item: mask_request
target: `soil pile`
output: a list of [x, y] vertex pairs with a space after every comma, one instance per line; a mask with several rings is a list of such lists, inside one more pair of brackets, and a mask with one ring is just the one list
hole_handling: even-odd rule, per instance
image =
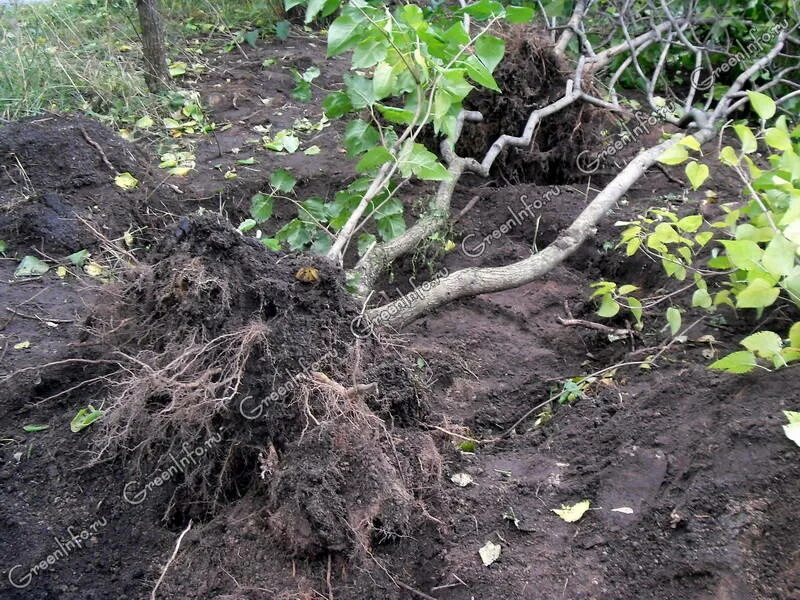
[[420, 391], [404, 368], [403, 360], [389, 354], [373, 339], [356, 340], [350, 324], [360, 314], [354, 301], [344, 288], [342, 271], [323, 259], [274, 254], [210, 214], [184, 219], [159, 247], [108, 315], [95, 315], [95, 329], [103, 333], [111, 355], [121, 357], [119, 373], [109, 377], [116, 382], [98, 443], [99, 456], [121, 456], [131, 447], [136, 472], [164, 471], [183, 448], [203, 448], [204, 463], [180, 479], [167, 505], [168, 516], [177, 523], [214, 516], [220, 507], [253, 491], [268, 496], [270, 528], [290, 551], [302, 556], [368, 547], [371, 542], [405, 534], [416, 502], [413, 487], [416, 476], [428, 477], [439, 468], [426, 475], [414, 470], [395, 444], [392, 424], [405, 424], [423, 413]]
[[[144, 226], [147, 213], [144, 204], [150, 182], [147, 172], [149, 160], [142, 151], [97, 122], [84, 117], [51, 115], [16, 122], [0, 129], [0, 237], [10, 244], [34, 244], [47, 252], [67, 254], [95, 245], [99, 238], [92, 228], [109, 238], [119, 237], [126, 229]], [[130, 192], [114, 185], [116, 174], [128, 172], [139, 180], [139, 186]]]
[[[564, 95], [569, 69], [553, 51], [550, 43], [536, 29], [515, 27], [501, 34], [506, 40], [505, 56], [493, 74], [502, 94], [483, 88], [473, 91], [464, 102], [465, 109], [480, 111], [484, 117], [482, 123], [467, 123], [456, 147], [458, 155], [482, 158], [501, 134], [521, 136], [532, 111], [551, 103]], [[496, 161], [494, 171], [510, 183], [526, 183], [549, 184], [566, 182], [584, 177], [576, 168], [576, 159], [583, 151], [596, 145], [598, 131], [604, 120], [603, 112], [577, 103], [541, 120], [531, 144], [528, 148], [507, 148]]]

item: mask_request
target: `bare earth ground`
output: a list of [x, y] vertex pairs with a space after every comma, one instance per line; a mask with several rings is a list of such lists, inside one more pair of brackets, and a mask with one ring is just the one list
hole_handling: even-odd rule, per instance
[[[254, 483], [212, 515], [195, 520], [159, 588], [158, 597], [229, 600], [271, 598], [433, 598], [777, 600], [800, 598], [800, 527], [795, 513], [800, 469], [796, 448], [780, 433], [781, 409], [793, 408], [797, 370], [733, 377], [707, 372], [700, 336], [714, 335], [716, 352], [728, 352], [755, 322], [703, 320], [650, 371], [627, 366], [591, 387], [586, 398], [558, 409], [545, 427], [533, 428], [534, 414], [509, 432], [520, 416], [546, 399], [565, 377], [590, 373], [618, 362], [644, 358], [635, 350], [663, 344], [668, 334], [655, 329], [657, 314], [636, 344], [609, 341], [600, 333], [559, 325], [567, 301], [576, 317], [593, 319], [587, 284], [604, 277], [641, 285], [653, 295], [667, 284], [649, 262], [624, 262], [603, 243], [614, 238], [612, 223], [644, 209], [667, 192], [678, 210], [699, 200], [656, 171], [638, 183], [588, 246], [544, 279], [519, 289], [459, 302], [417, 322], [403, 333], [401, 343], [416, 357], [428, 389], [427, 412], [393, 430], [399, 450], [429, 434], [443, 460], [441, 478], [417, 482], [418, 512], [405, 534], [372, 539], [367, 556], [359, 548], [293, 555], [275, 529], [269, 483]], [[78, 355], [105, 358], [86, 328], [97, 299], [113, 304], [101, 283], [75, 271], [62, 280], [52, 271], [33, 281], [14, 281], [15, 258], [0, 259], [0, 481], [2, 598], [65, 599], [148, 598], [192, 512], [165, 517], [176, 482], [156, 486], [138, 505], [124, 501], [123, 489], [132, 477], [120, 461], [90, 465], [90, 448], [97, 426], [72, 434], [68, 424], [78, 408], [105, 401], [103, 386], [71, 387], [98, 374], [97, 365], [74, 363], [39, 367]], [[341, 123], [302, 138], [324, 149], [319, 156], [280, 156], [248, 144], [256, 124], [287, 128], [297, 117], [319, 118], [319, 90], [313, 104], [299, 105], [290, 99], [292, 80], [285, 66], [323, 63], [321, 47], [294, 40], [249, 51], [249, 58], [222, 55], [198, 84], [212, 105], [213, 120], [233, 127], [197, 144], [198, 169], [190, 178], [167, 181], [146, 151], [117, 138], [88, 120], [56, 116], [0, 129], [0, 235], [18, 257], [36, 252], [57, 258], [86, 247], [118, 269], [121, 264], [102, 250], [96, 231], [113, 240], [130, 228], [137, 232], [140, 260], [148, 260], [145, 246], [181, 231], [178, 219], [200, 207], [227, 212], [235, 226], [245, 213], [250, 197], [278, 166], [291, 168], [300, 181], [299, 196], [331, 194], [352, 172], [340, 152]], [[502, 263], [528, 255], [533, 238], [541, 248], [584, 206], [587, 181], [566, 185], [541, 209], [473, 258], [457, 249], [433, 265], [408, 260], [383, 282], [390, 297], [437, 270]], [[456, 212], [477, 194], [482, 199], [453, 227], [456, 241], [471, 233], [484, 236], [549, 187], [475, 180], [458, 187]], [[80, 128], [101, 145], [115, 169], [132, 171], [142, 183], [135, 192], [123, 193]], [[579, 523], [565, 524], [550, 509], [591, 498], [593, 508]], [[499, 561], [483, 567], [477, 550], [489, 540], [503, 546]], [[257, 163], [229, 182], [221, 174], [239, 158], [253, 156]], [[463, 453], [456, 438], [435, 427], [482, 440], [499, 439]], [[713, 176], [720, 196], [735, 199], [736, 186], [717, 168]], [[449, 481], [454, 473], [470, 473], [475, 483], [462, 489]], [[50, 424], [46, 432], [24, 433], [23, 424]], [[293, 207], [277, 206], [278, 220], [291, 217]], [[329, 86], [339, 75], [330, 67], [321, 83]], [[260, 66], [266, 56], [278, 61], [264, 72]], [[55, 554], [46, 569], [30, 569]], [[283, 469], [308, 469], [299, 462]], [[29, 340], [27, 351], [12, 347]], [[29, 180], [20, 178], [18, 159]]]

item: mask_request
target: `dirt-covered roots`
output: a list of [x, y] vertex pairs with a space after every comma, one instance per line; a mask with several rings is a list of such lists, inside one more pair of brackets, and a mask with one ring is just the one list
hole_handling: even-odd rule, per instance
[[[344, 287], [341, 271], [321, 258], [277, 255], [209, 215], [186, 220], [153, 251], [152, 266], [143, 268], [110, 309], [97, 311], [96, 321], [111, 354], [120, 362], [120, 374], [109, 390], [102, 432], [97, 441], [98, 458], [124, 458], [139, 474], [169, 471], [173, 489], [165, 499], [168, 514], [179, 521], [210, 516], [221, 506], [250, 492], [264, 494], [270, 516], [267, 520], [275, 534], [298, 554], [357, 548], [404, 533], [422, 488], [432, 485], [428, 472], [438, 472], [436, 448], [427, 447], [423, 469], [409, 466], [421, 453], [409, 447], [409, 458], [398, 449], [396, 426], [407, 424], [424, 413], [423, 389], [414, 383], [401, 355], [383, 348], [373, 340], [355, 340], [349, 326], [359, 311]], [[317, 268], [320, 280], [309, 284], [296, 276], [299, 269]], [[201, 457], [178, 469], [184, 455]]]
[[[495, 70], [494, 77], [502, 94], [482, 88], [474, 91], [465, 99], [465, 108], [479, 111], [485, 116], [482, 123], [467, 123], [456, 148], [458, 155], [481, 159], [494, 141], [502, 134], [521, 135], [532, 111], [556, 100], [565, 94], [567, 66], [553, 51], [551, 42], [531, 27], [513, 27], [499, 34], [506, 40], [505, 57]], [[539, 125], [529, 148], [509, 148], [496, 160], [493, 171], [513, 184], [527, 182], [542, 184], [553, 184], [571, 180], [580, 175], [576, 168], [576, 161], [579, 154], [593, 145], [603, 116], [603, 112], [583, 104], [574, 104], [542, 120]]]

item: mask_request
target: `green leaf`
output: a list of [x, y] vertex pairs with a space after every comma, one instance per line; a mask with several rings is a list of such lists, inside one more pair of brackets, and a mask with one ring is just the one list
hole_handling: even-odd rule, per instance
[[466, 60], [461, 63], [466, 70], [469, 77], [477, 83], [491, 90], [499, 92], [501, 91], [490, 71], [488, 71], [483, 63], [475, 55], [470, 55]]
[[384, 164], [393, 160], [392, 154], [382, 146], [375, 146], [365, 153], [356, 166], [356, 172], [361, 173], [371, 171], [380, 167]]
[[245, 233], [255, 228], [258, 224], [256, 220], [249, 218], [242, 221], [238, 227], [238, 231]]
[[626, 301], [629, 306], [629, 310], [637, 322], [637, 324], [640, 328], [642, 326], [642, 322], [643, 308], [641, 301], [634, 297], [630, 296], [626, 297]]
[[401, 235], [406, 229], [406, 225], [402, 214], [393, 214], [384, 218], [376, 219], [376, 223], [377, 231], [384, 241], [389, 241]]
[[753, 108], [760, 118], [765, 120], [773, 117], [776, 111], [776, 104], [770, 97], [762, 93], [753, 91], [746, 91]]
[[765, 269], [771, 274], [777, 277], [788, 275], [793, 271], [795, 265], [796, 247], [793, 243], [788, 240], [780, 233], [776, 233], [774, 238], [770, 241], [765, 250], [762, 259], [762, 263]]
[[700, 151], [701, 149], [700, 143], [698, 141], [693, 135], [686, 135], [679, 139], [678, 144], [685, 146], [690, 149], [696, 151]]
[[482, 34], [476, 41], [474, 45], [475, 53], [490, 73], [491, 73], [502, 60], [505, 48], [505, 42], [501, 39], [495, 36], [488, 34]]
[[70, 428], [73, 433], [79, 432], [93, 423], [103, 416], [103, 412], [94, 408], [91, 404], [86, 408], [80, 409], [73, 418], [70, 424]]
[[326, 0], [308, 0], [307, 3], [305, 17], [305, 23], [307, 24], [312, 22], [317, 15], [322, 10]]
[[606, 318], [610, 318], [616, 315], [620, 309], [620, 304], [615, 300], [611, 294], [603, 294], [600, 305], [596, 313], [601, 317]]
[[258, 193], [251, 197], [250, 216], [258, 223], [264, 222], [270, 219], [273, 213], [274, 203], [274, 198], [270, 195]]
[[286, 241], [292, 250], [303, 250], [307, 244], [311, 242], [311, 234], [314, 226], [309, 227], [304, 222], [299, 219], [293, 219], [279, 230], [275, 235], [275, 239], [282, 241]]
[[404, 177], [409, 177], [413, 174], [424, 180], [429, 180], [440, 181], [449, 179], [450, 175], [445, 167], [439, 163], [436, 156], [421, 144], [412, 142], [410, 139], [403, 146], [398, 157], [398, 166], [401, 172]]
[[360, 28], [365, 24], [366, 18], [359, 13], [356, 9], [349, 10], [345, 9], [340, 16], [336, 18], [329, 28], [328, 33], [327, 56], [332, 57], [342, 53], [354, 46], [358, 43], [359, 39], [358, 33]]
[[326, 254], [332, 245], [331, 237], [325, 231], [320, 231], [318, 236], [314, 241], [308, 251], [313, 254], [321, 256]]
[[529, 23], [533, 18], [534, 14], [534, 10], [530, 7], [512, 6], [506, 6], [506, 20], [511, 24]]
[[278, 152], [284, 151], [290, 154], [294, 153], [298, 149], [300, 142], [299, 138], [290, 130], [281, 130], [276, 133], [273, 139], [265, 141], [264, 145], [266, 149], [272, 150]]
[[373, 75], [373, 93], [375, 98], [379, 100], [391, 95], [397, 79], [393, 72], [393, 67], [385, 62], [380, 62], [375, 69]]
[[278, 169], [271, 174], [270, 179], [270, 185], [276, 189], [283, 192], [288, 193], [292, 191], [296, 183], [296, 180], [288, 170], [284, 169]]
[[742, 150], [746, 155], [757, 150], [757, 140], [751, 129], [745, 125], [738, 124], [733, 126], [733, 128], [740, 140], [742, 145]]
[[260, 33], [259, 30], [251, 30], [244, 34], [243, 38], [245, 42], [250, 46], [254, 48], [256, 47], [256, 42], [258, 41]]
[[504, 8], [501, 3], [491, 0], [478, 0], [477, 2], [469, 3], [463, 10], [475, 19], [479, 21], [487, 20], [493, 17], [498, 17], [503, 14]]
[[781, 151], [787, 151], [792, 149], [792, 144], [788, 133], [780, 129], [774, 127], [766, 130], [764, 137], [765, 142], [770, 146]]
[[783, 346], [782, 338], [776, 333], [769, 331], [761, 331], [744, 338], [740, 343], [748, 350], [763, 358], [770, 358], [775, 355], [779, 355]]
[[800, 349], [800, 322], [798, 322], [793, 324], [789, 331], [789, 335], [790, 347]]
[[0, 254], [4, 254], [7, 250], [7, 244], [4, 240], [0, 239]]
[[321, 150], [319, 146], [315, 145], [312, 145], [304, 150], [303, 153], [304, 155], [313, 156], [320, 154]]
[[363, 233], [358, 237], [357, 244], [358, 252], [359, 256], [363, 256], [370, 247], [376, 242], [376, 238], [373, 234], [369, 233]]
[[114, 181], [117, 186], [125, 190], [131, 190], [137, 187], [139, 182], [135, 177], [128, 172], [124, 172], [116, 176]]
[[709, 368], [735, 374], [740, 374], [750, 372], [756, 367], [757, 363], [755, 355], [748, 351], [736, 351], [721, 358], [710, 365]]
[[33, 432], [38, 432], [43, 431], [49, 429], [49, 425], [43, 424], [29, 424], [23, 426], [23, 430], [30, 433]]
[[692, 306], [707, 309], [713, 307], [713, 302], [711, 297], [707, 289], [703, 288], [697, 288], [693, 294], [692, 299]]
[[346, 87], [346, 93], [354, 109], [359, 110], [373, 105], [376, 101], [373, 89], [373, 82], [365, 77], [358, 75], [345, 74], [344, 79]]
[[146, 115], [138, 119], [135, 123], [135, 127], [139, 129], [147, 129], [155, 125], [153, 120], [150, 116]]
[[470, 41], [470, 37], [465, 30], [462, 21], [458, 21], [442, 34], [442, 38], [449, 41], [449, 42], [460, 46], [464, 46], [468, 45]]
[[788, 421], [788, 425], [783, 425], [783, 429], [786, 437], [800, 446], [800, 412], [790, 411], [783, 411]]
[[41, 260], [33, 256], [28, 255], [24, 257], [16, 269], [13, 275], [17, 278], [32, 277], [40, 276], [44, 274], [51, 268]]
[[722, 163], [728, 166], [737, 166], [739, 163], [739, 158], [736, 153], [734, 149], [730, 146], [724, 146], [720, 152], [719, 158]]
[[743, 290], [736, 295], [736, 304], [737, 308], [763, 308], [771, 305], [776, 301], [780, 293], [780, 288], [775, 287], [765, 280], [758, 278], [751, 283]]
[[680, 311], [674, 307], [669, 307], [666, 311], [666, 316], [670, 329], [671, 335], [675, 336], [678, 332], [680, 330], [682, 319]]
[[678, 144], [674, 144], [666, 149], [657, 160], [663, 164], [672, 165], [680, 164], [689, 158], [688, 151], [684, 145]]
[[299, 81], [294, 88], [291, 93], [292, 98], [298, 101], [303, 103], [307, 103], [311, 101], [312, 97], [312, 93], [311, 86], [308, 82], [303, 81]]
[[67, 256], [66, 258], [70, 263], [76, 267], [82, 268], [91, 255], [88, 250], [84, 249]]
[[260, 241], [264, 246], [270, 250], [275, 251], [280, 251], [281, 247], [280, 241], [274, 238], [262, 238]]
[[675, 225], [679, 229], [684, 232], [692, 233], [698, 230], [702, 224], [703, 220], [702, 215], [690, 215], [680, 219]]
[[732, 265], [737, 268], [750, 271], [759, 268], [759, 264], [763, 254], [763, 250], [754, 242], [750, 240], [724, 240], [720, 242], [725, 248], [727, 257]]
[[416, 116], [414, 112], [410, 110], [401, 108], [384, 105], [377, 105], [378, 109], [384, 118], [393, 123], [405, 125], [411, 125], [414, 121]]
[[275, 24], [275, 34], [278, 39], [282, 41], [288, 39], [291, 28], [291, 23], [286, 20], [282, 20]]
[[354, 110], [354, 108], [346, 92], [342, 91], [338, 91], [330, 94], [323, 100], [322, 107], [325, 115], [331, 119], [337, 118], [345, 114]]
[[466, 73], [466, 69], [451, 69], [445, 73], [441, 79], [440, 85], [441, 89], [447, 92], [454, 100], [459, 101], [466, 97], [474, 87], [466, 81], [465, 77]]
[[386, 59], [388, 48], [388, 43], [381, 35], [381, 37], [363, 41], [356, 46], [352, 56], [352, 67], [356, 69], [367, 69], [377, 64]]
[[347, 151], [348, 155], [355, 156], [364, 152], [378, 145], [380, 141], [380, 135], [376, 128], [362, 120], [358, 119], [348, 123], [344, 135], [343, 143], [344, 147]]
[[311, 197], [301, 203], [301, 207], [298, 211], [298, 218], [307, 223], [314, 224], [320, 221], [324, 221], [327, 216], [324, 200], [318, 197]]
[[709, 167], [706, 165], [696, 161], [692, 161], [686, 165], [685, 172], [692, 186], [696, 191], [709, 176]]

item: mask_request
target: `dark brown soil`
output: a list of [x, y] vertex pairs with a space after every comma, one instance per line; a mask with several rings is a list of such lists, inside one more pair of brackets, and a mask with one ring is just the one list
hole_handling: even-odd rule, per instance
[[[750, 325], [729, 314], [702, 322], [649, 371], [625, 366], [595, 382], [579, 401], [555, 409], [547, 425], [533, 427], [538, 411], [511, 428], [531, 408], [548, 400], [566, 378], [643, 357], [639, 350], [665, 343], [660, 306], [633, 344], [557, 323], [567, 300], [576, 317], [592, 319], [587, 284], [608, 276], [649, 290], [673, 289], [648, 262], [621, 260], [610, 247], [615, 222], [642, 211], [665, 193], [679, 212], [699, 201], [657, 171], [638, 183], [602, 225], [595, 239], [546, 277], [523, 288], [457, 302], [413, 324], [399, 339], [355, 340], [349, 325], [360, 308], [343, 289], [341, 272], [317, 258], [272, 253], [239, 235], [216, 213], [197, 216], [196, 208], [218, 208], [221, 197], [235, 225], [250, 197], [276, 167], [291, 165], [310, 194], [336, 188], [351, 174], [339, 156], [277, 156], [254, 149], [259, 168], [231, 181], [222, 179], [214, 142], [198, 141], [198, 173], [185, 180], [170, 178], [185, 194], [162, 187], [152, 158], [88, 121], [61, 117], [3, 129], [0, 174], [3, 238], [10, 243], [9, 257], [0, 259], [0, 482], [0, 550], [3, 599], [148, 599], [183, 530], [192, 523], [158, 590], [158, 598], [247, 599], [371, 598], [456, 600], [501, 598], [787, 600], [800, 598], [797, 448], [781, 433], [782, 409], [795, 409], [796, 370], [733, 377], [708, 372], [701, 335], [714, 335], [716, 353], [730, 351]], [[458, 211], [476, 194], [481, 200], [453, 227], [458, 249], [425, 266], [410, 260], [395, 271], [384, 292], [407, 291], [429, 271], [506, 263], [547, 244], [585, 205], [587, 185], [481, 187], [479, 180], [465, 180], [453, 203]], [[88, 246], [101, 257], [107, 250], [72, 217], [92, 208], [112, 239], [134, 224], [147, 227], [155, 243], [106, 285], [79, 272], [60, 279], [53, 271], [31, 281], [13, 280], [14, 267], [31, 246], [58, 255]], [[269, 46], [251, 52], [247, 61], [232, 55], [217, 58], [207, 89], [230, 77], [237, 100], [214, 109], [213, 119], [235, 123], [220, 140], [226, 166], [251, 134], [246, 115], [265, 97], [283, 98], [287, 84], [280, 63], [263, 75], [263, 57], [304, 54], [296, 48]], [[113, 186], [113, 175], [79, 130], [83, 127], [117, 169], [131, 170], [144, 185], [128, 194]], [[101, 420], [77, 434], [68, 429], [75, 412], [90, 403], [107, 411]], [[550, 509], [590, 499], [593, 507], [579, 523], [563, 523]], [[300, 106], [287, 102], [268, 117], [280, 128], [315, 105]], [[477, 552], [489, 540], [503, 547], [499, 561], [485, 568]], [[27, 206], [43, 206], [52, 194], [64, 205], [45, 220]], [[343, 397], [332, 382], [348, 387], [375, 382], [379, 390]], [[720, 194], [736, 194], [736, 184], [715, 169], [713, 183]], [[20, 158], [34, 190], [19, 181], [7, 148]], [[318, 269], [319, 281], [303, 282], [295, 276], [303, 266]], [[232, 373], [241, 375], [234, 398], [222, 401]], [[469, 473], [475, 484], [460, 488], [450, 481], [456, 473]], [[325, 147], [339, 139], [338, 125], [325, 130]], [[463, 437], [495, 441], [467, 449]], [[271, 395], [288, 381], [296, 386], [288, 395]], [[46, 431], [25, 433], [26, 424], [48, 424]], [[491, 235], [516, 214], [506, 234]], [[290, 206], [279, 206], [279, 221], [289, 215]], [[63, 225], [59, 239], [45, 235]]]
[[[504, 134], [521, 136], [533, 110], [546, 106], [564, 95], [568, 71], [552, 51], [550, 44], [540, 32], [526, 28], [514, 28], [502, 34], [506, 41], [506, 58], [495, 70], [494, 77], [501, 91], [499, 94], [482, 88], [471, 93], [463, 103], [467, 109], [480, 111], [484, 118], [482, 123], [466, 123], [456, 148], [458, 155], [481, 159], [499, 136]], [[597, 145], [600, 129], [606, 120], [602, 112], [585, 105], [575, 104], [558, 113], [542, 119], [529, 148], [506, 148], [495, 163], [494, 173], [508, 183], [515, 184], [528, 182], [546, 184], [578, 180], [583, 176], [575, 167], [577, 157], [584, 151]]]

